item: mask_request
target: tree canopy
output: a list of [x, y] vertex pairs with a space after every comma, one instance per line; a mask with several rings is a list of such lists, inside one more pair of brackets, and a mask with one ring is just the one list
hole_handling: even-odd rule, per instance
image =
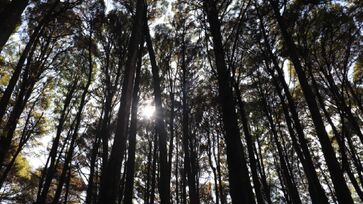
[[363, 3], [358, 0], [341, 1], [275, 0], [86, 0], [6, 0], [0, 2], [0, 203], [71, 203], [102, 204], [130, 203], [193, 204], [209, 203], [220, 204], [264, 204], [281, 203], [294, 204], [363, 203], [363, 51], [362, 47]]

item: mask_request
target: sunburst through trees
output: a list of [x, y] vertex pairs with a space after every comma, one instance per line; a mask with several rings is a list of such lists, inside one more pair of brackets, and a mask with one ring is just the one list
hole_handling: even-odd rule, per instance
[[113, 204], [120, 203], [171, 204], [210, 204], [269, 204], [276, 203], [299, 204], [305, 203], [322, 204], [334, 203], [347, 204], [363, 202], [363, 63], [362, 42], [363, 2], [358, 0], [341, 1], [273, 0], [47, 0], [40, 1], [19, 0], [2, 0], [0, 4], [0, 203], [60, 203]]

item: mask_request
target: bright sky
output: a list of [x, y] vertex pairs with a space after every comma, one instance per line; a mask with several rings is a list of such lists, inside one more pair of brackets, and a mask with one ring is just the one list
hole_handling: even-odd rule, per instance
[[155, 107], [153, 106], [149, 103], [148, 103], [145, 105], [140, 107], [140, 109], [142, 116], [146, 119], [150, 119], [153, 115], [155, 111]]

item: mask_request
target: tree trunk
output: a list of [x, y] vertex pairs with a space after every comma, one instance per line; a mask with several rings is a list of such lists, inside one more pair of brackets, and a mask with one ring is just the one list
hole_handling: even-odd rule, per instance
[[12, 0], [11, 2], [6, 5], [4, 9], [0, 12], [0, 31], [1, 29], [0, 36], [0, 54], [1, 52], [3, 47], [6, 43], [18, 24], [19, 24], [21, 20], [21, 16], [26, 7], [29, 3], [29, 0]]
[[204, 8], [206, 12], [210, 27], [210, 31], [212, 36], [215, 59], [218, 75], [218, 80], [220, 100], [222, 108], [222, 112], [224, 128], [226, 133], [225, 137], [227, 150], [227, 157], [229, 176], [230, 188], [230, 192], [233, 204], [250, 203], [255, 203], [253, 192], [249, 177], [249, 174], [244, 154], [239, 131], [235, 109], [232, 87], [230, 86], [231, 78], [227, 69], [222, 42], [221, 29], [215, 2], [214, 0], [204, 1]]
[[127, 162], [126, 173], [125, 195], [124, 202], [126, 204], [132, 204], [133, 193], [134, 185], [135, 163], [136, 140], [137, 126], [137, 114], [139, 98], [139, 89], [140, 73], [142, 62], [142, 49], [143, 45], [140, 46], [138, 63], [137, 67], [135, 80], [133, 97], [131, 115], [131, 120], [129, 136], [128, 158]]
[[213, 175], [214, 179], [215, 190], [216, 202], [214, 203], [219, 204], [220, 198], [219, 199], [218, 183], [218, 179], [216, 167], [213, 165], [212, 156], [212, 150], [214, 147], [212, 145], [211, 138], [209, 130], [210, 126], [206, 127], [207, 135], [207, 139], [208, 149], [207, 151], [209, 164], [212, 170]]
[[122, 161], [124, 156], [123, 154], [126, 146], [127, 130], [129, 116], [132, 96], [137, 57], [138, 49], [140, 44], [144, 26], [144, 0], [137, 0], [135, 18], [128, 47], [128, 53], [126, 65], [125, 76], [122, 88], [121, 102], [118, 114], [116, 133], [110, 156], [105, 171], [102, 172], [101, 178], [100, 193], [98, 203], [115, 204], [118, 199], [120, 175]]
[[[282, 108], [284, 113], [285, 119], [293, 146], [301, 162], [309, 184], [309, 191], [313, 203], [321, 204], [319, 203], [328, 203], [328, 198], [327, 198], [324, 190], [321, 185], [314, 167], [312, 159], [307, 145], [308, 143], [304, 135], [297, 112], [296, 107], [293, 101], [292, 97], [285, 81], [279, 69], [279, 74], [278, 78], [280, 83], [282, 83], [284, 88], [284, 92], [288, 100], [288, 103], [292, 117], [292, 120], [287, 108], [282, 95], [282, 91], [274, 75], [273, 76], [273, 82], [276, 89], [279, 97], [281, 101]], [[293, 128], [293, 123], [298, 136], [297, 139]]]
[[[146, 181], [144, 196], [144, 204], [148, 204], [149, 202], [150, 192], [151, 174], [152, 156], [153, 149], [152, 144], [152, 140], [149, 140], [149, 147], [147, 160]], [[148, 131], [149, 130], [145, 130], [147, 131], [146, 135], [147, 137], [149, 136]]]
[[155, 197], [156, 179], [157, 163], [157, 159], [158, 155], [157, 150], [158, 144], [157, 146], [158, 138], [156, 132], [153, 133], [154, 137], [154, 143], [152, 165], [151, 178], [151, 182], [150, 199], [149, 204], [154, 204]]
[[85, 204], [91, 204], [94, 196], [96, 196], [95, 193], [96, 192], [94, 188], [95, 168], [96, 170], [96, 161], [98, 153], [98, 151], [100, 143], [100, 138], [97, 137], [94, 142], [91, 153], [90, 167], [90, 171], [88, 179], [88, 183], [86, 193], [86, 197]]
[[147, 17], [145, 14], [145, 38], [147, 45], [148, 50], [152, 68], [153, 83], [155, 102], [155, 114], [156, 130], [159, 137], [159, 152], [160, 172], [159, 191], [161, 199], [161, 204], [165, 204], [170, 203], [170, 177], [168, 161], [167, 156], [168, 156], [167, 151], [167, 136], [166, 127], [164, 122], [163, 111], [161, 96], [161, 88], [160, 84], [161, 82], [159, 74], [159, 69], [157, 65], [154, 51], [147, 22]]
[[64, 199], [63, 203], [66, 204], [68, 203], [69, 190], [71, 179], [71, 169], [69, 169], [68, 172], [66, 181], [65, 192]]
[[[45, 26], [51, 19], [51, 14], [58, 4], [60, 0], [57, 0], [52, 6], [35, 28], [29, 39], [29, 40], [24, 49], [20, 57], [16, 66], [9, 82], [0, 100], [0, 129], [2, 122], [3, 118], [6, 112], [6, 109], [9, 103], [10, 98], [19, 79], [24, 64], [26, 60], [30, 56], [32, 56], [38, 42], [41, 34]], [[6, 8], [3, 12], [0, 13], [0, 30], [6, 32], [0, 32], [0, 54], [4, 44], [5, 44], [7, 40], [2, 45], [2, 39], [7, 32], [5, 27], [11, 26], [7, 19], [14, 18], [14, 15], [17, 15], [16, 12], [12, 13], [14, 8]], [[28, 3], [28, 0], [14, 0], [8, 5], [11, 7], [21, 4]]]
[[263, 160], [262, 152], [261, 149], [261, 145], [258, 138], [256, 140], [258, 147], [254, 146], [255, 150], [256, 153], [257, 151], [257, 158], [258, 162], [257, 162], [261, 176], [261, 181], [263, 188], [265, 199], [266, 200], [268, 204], [272, 204], [271, 197], [271, 193], [270, 187], [267, 182], [267, 177], [265, 171], [265, 166]]
[[58, 149], [60, 142], [61, 138], [61, 134], [63, 130], [63, 126], [65, 121], [68, 114], [68, 111], [67, 111], [74, 93], [76, 89], [78, 82], [79, 81], [75, 80], [66, 95], [63, 107], [58, 124], [55, 138], [53, 140], [52, 146], [49, 154], [49, 158], [47, 162], [47, 163], [50, 162], [49, 166], [47, 169], [47, 165], [45, 165], [42, 176], [41, 180], [40, 178], [39, 186], [36, 203], [39, 204], [45, 203], [48, 191], [52, 181], [54, 175], [56, 170], [56, 160]]
[[91, 49], [92, 43], [92, 31], [91, 29], [89, 38], [88, 57], [88, 63], [89, 67], [87, 78], [87, 82], [83, 90], [78, 110], [76, 117], [76, 122], [71, 141], [69, 145], [68, 152], [67, 152], [63, 167], [56, 191], [52, 203], [55, 204], [59, 202], [63, 186], [66, 181], [67, 177], [67, 172], [72, 170], [71, 169], [71, 164], [75, 147], [76, 147], [76, 143], [78, 139], [78, 132], [80, 127], [82, 116], [83, 109], [87, 102], [86, 99], [87, 93], [88, 95], [89, 90], [88, 90], [92, 82], [93, 64]]
[[259, 178], [257, 170], [257, 165], [253, 146], [253, 142], [251, 133], [250, 133], [248, 120], [244, 106], [244, 101], [242, 100], [240, 90], [237, 83], [233, 80], [234, 82], [234, 87], [238, 105], [240, 110], [240, 116], [242, 124], [242, 128], [245, 136], [247, 147], [252, 177], [253, 185], [254, 183], [254, 188], [256, 195], [257, 203], [259, 204], [263, 204], [264, 202], [261, 190], [260, 178]]
[[6, 180], [7, 177], [15, 163], [18, 156], [27, 142], [28, 142], [32, 135], [36, 126], [37, 126], [43, 116], [43, 112], [41, 116], [29, 131], [27, 128], [28, 124], [31, 117], [31, 114], [33, 111], [36, 103], [40, 101], [37, 100], [35, 101], [34, 101], [32, 106], [29, 111], [28, 114], [26, 121], [23, 128], [22, 133], [19, 144], [17, 146], [15, 153], [13, 154], [11, 159], [6, 166], [4, 170], [1, 175], [0, 180], [0, 189], [2, 189], [3, 185]]
[[29, 73], [29, 67], [28, 71], [24, 73], [22, 82], [20, 86], [20, 90], [15, 101], [15, 105], [14, 105], [4, 129], [4, 134], [0, 136], [0, 167], [3, 166], [9, 152], [14, 135], [16, 128], [18, 124], [18, 121], [24, 109], [33, 90], [35, 84], [38, 77], [38, 70], [31, 70], [35, 73]]
[[222, 177], [221, 162], [222, 162], [221, 160], [220, 143], [220, 139], [219, 141], [220, 136], [218, 133], [215, 140], [215, 137], [212, 137], [213, 146], [217, 146], [217, 153], [213, 150], [215, 156], [215, 160], [217, 161], [216, 167], [218, 176], [218, 180], [219, 186], [218, 186], [220, 194], [221, 204], [225, 204], [227, 203], [226, 198], [226, 194], [224, 190]]
[[[97, 178], [97, 157], [99, 156], [99, 152], [100, 144], [102, 139], [100, 134], [101, 132], [102, 131], [97, 131], [95, 140], [92, 146], [90, 164], [90, 172], [88, 178], [88, 183], [86, 192], [86, 196], [85, 203], [88, 204], [92, 203], [95, 200], [97, 200], [97, 191], [94, 186], [95, 186], [95, 178]], [[103, 108], [102, 109], [101, 115], [99, 123], [97, 127], [97, 130], [99, 130], [101, 125], [103, 125], [105, 118], [104, 110], [106, 109], [106, 103], [105, 103]]]
[[277, 151], [281, 167], [281, 169], [283, 180], [287, 189], [288, 195], [293, 203], [296, 204], [300, 204], [302, 203], [296, 186], [294, 184], [293, 180], [294, 180], [292, 175], [288, 169], [287, 165], [288, 161], [285, 161], [285, 156], [283, 152], [283, 150], [280, 143], [278, 139], [278, 136], [275, 124], [273, 121], [272, 114], [270, 109], [268, 106], [265, 96], [261, 92], [262, 103], [264, 110], [266, 116], [270, 125], [271, 130], [273, 138], [273, 142], [274, 141], [277, 148]]
[[335, 125], [332, 120], [330, 115], [325, 107], [324, 100], [320, 93], [318, 89], [318, 85], [312, 72], [311, 68], [309, 66], [309, 71], [313, 86], [317, 99], [324, 114], [328, 122], [331, 127], [337, 141], [339, 147], [339, 151], [341, 155], [342, 165], [342, 169], [347, 172], [348, 176], [351, 181], [352, 184], [361, 200], [362, 202], [363, 200], [363, 193], [351, 169], [347, 156], [345, 149], [345, 144], [344, 140], [345, 136], [345, 127], [343, 114], [339, 114], [341, 115], [341, 120], [342, 130], [340, 135]]
[[330, 175], [334, 185], [338, 201], [341, 203], [354, 203], [343, 175], [342, 169], [340, 167], [336, 157], [333, 149], [330, 143], [330, 140], [326, 131], [324, 123], [314, 96], [304, 71], [297, 53], [297, 49], [290, 34], [288, 32], [283, 18], [280, 14], [278, 3], [272, 0], [270, 0], [277, 21], [280, 28], [283, 39], [287, 48], [289, 52], [288, 53], [293, 64], [299, 80], [305, 99], [309, 108], [310, 112], [322, 149], [328, 168]]
[[179, 134], [176, 134], [176, 153], [175, 170], [175, 177], [176, 181], [175, 185], [176, 191], [176, 204], [179, 204], [180, 202], [180, 197], [179, 193], [180, 195], [180, 191], [179, 174], [180, 176], [179, 172], [180, 168], [179, 170]]
[[[301, 125], [299, 117], [296, 106], [284, 77], [283, 72], [278, 63], [277, 59], [274, 55], [265, 31], [262, 18], [257, 11], [258, 16], [260, 20], [260, 26], [264, 40], [264, 44], [266, 48], [267, 54], [274, 65], [272, 70], [266, 61], [266, 67], [268, 72], [272, 77], [273, 83], [276, 89], [278, 95], [281, 101], [282, 106], [286, 122], [291, 139], [295, 150], [303, 166], [304, 171], [307, 177], [309, 185], [309, 190], [312, 202], [318, 204], [322, 203], [329, 204], [328, 199], [325, 194], [325, 192], [320, 183], [309, 151], [308, 144], [304, 134], [302, 125]], [[291, 118], [288, 109], [285, 104], [285, 100], [282, 94], [282, 90], [283, 90], [287, 99], [289, 109], [291, 113]], [[292, 125], [292, 120], [293, 120], [295, 128], [300, 144], [299, 143], [295, 135]], [[275, 71], [277, 72], [277, 76], [275, 75]]]
[[39, 35], [42, 31], [43, 26], [39, 25], [38, 25], [31, 36], [29, 41], [25, 47], [20, 57], [12, 75], [6, 88], [0, 100], [0, 126], [1, 126], [3, 119], [4, 116], [12, 94], [19, 79], [24, 64], [27, 58], [29, 57], [28, 54], [31, 56], [32, 55], [39, 40]]
[[189, 192], [190, 204], [198, 204], [200, 203], [195, 180], [196, 176], [193, 170], [193, 163], [191, 158], [193, 155], [193, 150], [192, 148], [189, 127], [189, 113], [187, 101], [188, 96], [187, 95], [187, 88], [188, 90], [187, 83], [187, 71], [185, 59], [185, 47], [184, 36], [183, 34], [182, 45], [182, 62], [181, 66], [182, 72], [182, 137], [184, 153], [184, 168], [186, 173]]

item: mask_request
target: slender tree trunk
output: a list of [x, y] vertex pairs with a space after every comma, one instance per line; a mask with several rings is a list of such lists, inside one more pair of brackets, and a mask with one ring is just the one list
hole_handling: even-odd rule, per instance
[[230, 86], [231, 78], [225, 62], [225, 56], [223, 48], [220, 24], [218, 17], [218, 13], [215, 2], [214, 0], [206, 0], [204, 3], [204, 7], [209, 22], [211, 35], [212, 35], [216, 67], [217, 67], [218, 77], [219, 92], [222, 109], [223, 120], [224, 128], [226, 132], [225, 141], [226, 139], [228, 169], [229, 173], [230, 191], [233, 204], [250, 203], [255, 203], [253, 192], [249, 177], [249, 174], [240, 136], [235, 109], [232, 87]]
[[345, 141], [346, 128], [343, 119], [344, 121], [344, 116], [343, 118], [341, 113], [341, 117], [342, 131], [341, 138], [337, 138], [340, 136], [338, 135], [336, 135], [339, 147], [340, 152], [341, 152], [342, 164], [342, 168], [346, 171], [349, 178], [350, 179], [353, 186], [361, 201], [363, 202], [363, 193], [351, 169], [346, 153], [344, 141]]
[[76, 117], [76, 121], [74, 130], [71, 139], [64, 163], [61, 175], [58, 184], [52, 203], [55, 204], [59, 202], [63, 186], [66, 181], [67, 173], [69, 171], [71, 171], [71, 164], [74, 152], [78, 138], [78, 133], [81, 123], [83, 109], [87, 102], [86, 99], [87, 93], [88, 95], [89, 90], [88, 90], [92, 82], [93, 64], [93, 62], [91, 50], [92, 42], [92, 29], [89, 38], [88, 62], [89, 67], [87, 78], [87, 82], [83, 90], [78, 110]]
[[261, 96], [265, 114], [267, 118], [270, 125], [271, 130], [273, 138], [273, 142], [274, 141], [277, 148], [277, 151], [281, 167], [281, 169], [283, 180], [287, 189], [288, 195], [291, 199], [292, 203], [296, 204], [300, 204], [302, 203], [296, 186], [293, 181], [294, 180], [292, 174], [289, 172], [287, 164], [289, 162], [284, 159], [286, 158], [283, 152], [283, 150], [280, 143], [278, 139], [278, 136], [275, 124], [272, 117], [270, 108], [268, 107], [267, 102], [265, 98], [261, 92]]
[[222, 173], [221, 166], [221, 160], [220, 143], [220, 139], [219, 141], [220, 136], [218, 133], [215, 140], [215, 137], [212, 137], [213, 146], [216, 146], [217, 148], [217, 152], [218, 153], [214, 152], [216, 163], [217, 163], [216, 166], [218, 176], [218, 180], [219, 186], [218, 186], [220, 194], [221, 204], [225, 204], [227, 203], [226, 198], [226, 196], [223, 185]]
[[240, 91], [237, 82], [233, 82], [238, 105], [240, 110], [240, 116], [242, 124], [242, 128], [245, 136], [247, 147], [248, 152], [249, 160], [252, 176], [252, 180], [254, 185], [254, 189], [256, 194], [257, 203], [261, 204], [265, 203], [264, 202], [261, 190], [260, 178], [259, 178], [257, 170], [257, 164], [254, 151], [253, 144], [252, 136], [249, 129], [249, 125], [248, 120], [244, 106], [244, 101], [242, 100]]
[[356, 147], [353, 145], [353, 141], [352, 141], [351, 137], [346, 137], [348, 146], [350, 150], [350, 154], [352, 159], [352, 161], [357, 169], [358, 178], [359, 178], [362, 187], [363, 189], [363, 176], [362, 174], [363, 170], [362, 163], [359, 158], [357, 153], [354, 148]]
[[124, 203], [127, 204], [132, 204], [133, 193], [134, 185], [135, 163], [136, 140], [137, 126], [137, 114], [139, 98], [139, 89], [140, 73], [142, 62], [142, 46], [140, 46], [138, 63], [137, 68], [134, 89], [132, 106], [131, 115], [131, 120], [129, 138], [128, 157], [126, 171], [127, 169], [126, 175], [125, 194]]
[[[169, 75], [170, 93], [170, 104], [171, 102], [170, 109], [169, 130], [170, 137], [169, 150], [168, 161], [169, 159], [168, 166], [168, 173], [169, 173], [168, 177], [171, 178], [172, 171], [172, 167], [174, 150], [174, 129], [175, 107], [175, 100], [173, 88], [173, 80], [170, 73], [170, 70], [169, 71]], [[171, 200], [174, 200], [172, 196], [170, 196]], [[178, 201], [178, 198], [176, 198], [176, 201]], [[177, 182], [177, 178], [176, 176], [176, 180]], [[168, 68], [170, 69], [170, 67]]]
[[[174, 111], [175, 105], [175, 101], [174, 96], [173, 89], [171, 86], [170, 96], [171, 104], [170, 111], [169, 128], [170, 138], [168, 160], [168, 173], [169, 173], [168, 177], [172, 178], [171, 177], [173, 170], [173, 161], [175, 144], [174, 143], [174, 127], [175, 109]], [[173, 200], [178, 200], [177, 198], [173, 198], [172, 194], [171, 196], [170, 194], [170, 199]], [[172, 87], [172, 81], [170, 78], [171, 83], [170, 84]], [[177, 179], [176, 180], [177, 182]]]
[[[110, 114], [112, 110], [112, 101], [114, 97], [116, 90], [115, 90], [119, 82], [120, 75], [122, 64], [120, 59], [119, 61], [119, 65], [114, 83], [111, 82], [110, 77], [110, 73], [109, 69], [110, 65], [109, 57], [107, 54], [105, 68], [103, 71], [105, 75], [106, 81], [106, 89], [105, 98], [106, 96], [105, 103], [104, 114], [100, 131], [100, 134], [102, 146], [102, 165], [101, 169], [102, 173], [105, 170], [108, 159], [108, 152], [109, 148], [108, 145], [110, 134], [109, 127], [111, 118]], [[122, 55], [121, 53], [120, 56]]]
[[[329, 87], [332, 93], [334, 99], [338, 108], [344, 112], [347, 119], [350, 123], [352, 128], [354, 129], [356, 134], [357, 134], [361, 141], [362, 144], [363, 142], [363, 135], [361, 131], [361, 129], [351, 110], [352, 109], [348, 107], [346, 102], [344, 98], [340, 93], [336, 84], [330, 72], [323, 69], [320, 69], [329, 85]], [[306, 59], [306, 64], [309, 70], [309, 72], [313, 72], [312, 71], [312, 66], [310, 62], [309, 59]], [[310, 75], [313, 77], [312, 73]]]
[[43, 117], [43, 113], [41, 116], [29, 131], [27, 128], [28, 124], [31, 117], [31, 113], [33, 112], [35, 105], [38, 101], [37, 99], [33, 104], [28, 113], [28, 114], [24, 127], [22, 131], [22, 135], [20, 139], [20, 141], [15, 152], [12, 156], [12, 158], [8, 164], [7, 164], [5, 169], [2, 173], [0, 179], [0, 189], [2, 189], [4, 183], [7, 177], [15, 163], [16, 159], [22, 150], [25, 145], [29, 140], [31, 137], [33, 133], [35, 128]]
[[14, 135], [16, 128], [18, 124], [18, 121], [24, 109], [33, 90], [35, 84], [38, 77], [37, 70], [32, 70], [35, 72], [32, 76], [29, 72], [24, 73], [23, 80], [21, 84], [20, 90], [12, 110], [9, 116], [9, 118], [5, 126], [5, 128], [4, 135], [0, 135], [0, 167], [2, 167], [3, 166], [9, 152]]
[[[24, 49], [20, 57], [12, 75], [6, 88], [0, 100], [0, 129], [2, 124], [3, 118], [6, 112], [6, 109], [9, 103], [9, 101], [17, 83], [21, 74], [26, 59], [32, 57], [37, 44], [38, 44], [39, 38], [44, 28], [48, 23], [51, 19], [51, 14], [58, 4], [60, 0], [56, 0], [52, 6], [35, 28], [29, 39], [29, 40]], [[14, 10], [20, 4], [28, 4], [28, 0], [14, 0], [8, 5], [15, 8], [5, 8], [0, 14], [0, 31], [1, 29], [0, 36], [0, 55], [3, 46], [7, 40], [2, 45], [2, 38], [7, 35], [6, 27], [11, 26], [11, 18], [14, 18], [14, 15], [19, 15]], [[15, 29], [15, 24], [14, 27], [10, 32]], [[11, 33], [7, 36], [9, 37]], [[21, 14], [20, 12], [19, 18]]]
[[179, 175], [179, 134], [176, 134], [176, 153], [175, 170], [175, 174], [176, 182], [175, 186], [176, 190], [176, 204], [179, 204], [180, 202], [179, 197], [180, 199], [180, 192]]
[[291, 204], [292, 203], [288, 195], [285, 185], [283, 181], [283, 177], [281, 172], [281, 170], [277, 164], [275, 157], [273, 160], [274, 160], [274, 164], [276, 168], [277, 176], [281, 186], [281, 190], [283, 193], [285, 200], [287, 204]]
[[63, 107], [58, 124], [55, 138], [53, 140], [52, 146], [49, 155], [49, 166], [47, 169], [47, 165], [45, 165], [42, 176], [41, 180], [40, 178], [39, 186], [36, 203], [39, 204], [45, 203], [50, 186], [54, 175], [56, 170], [56, 160], [58, 149], [60, 144], [61, 134], [63, 130], [63, 126], [65, 121], [68, 114], [68, 109], [72, 98], [77, 86], [78, 82], [79, 81], [75, 80], [66, 95]]
[[21, 74], [22, 69], [25, 62], [28, 57], [29, 53], [30, 53], [30, 57], [32, 55], [39, 40], [39, 35], [42, 31], [42, 26], [38, 25], [33, 33], [30, 37], [30, 39], [22, 53], [15, 68], [13, 73], [5, 90], [0, 100], [0, 126], [1, 126], [3, 119], [4, 116], [12, 94], [18, 81]]
[[[151, 179], [152, 157], [153, 151], [152, 140], [150, 140], [149, 143], [148, 161], [147, 164], [146, 181], [146, 184], [144, 196], [144, 204], [148, 204], [150, 199], [150, 191]], [[148, 137], [149, 135], [147, 132], [146, 136]], [[147, 129], [146, 131], [148, 131]]]
[[94, 181], [95, 175], [96, 161], [98, 153], [98, 151], [100, 143], [100, 138], [97, 137], [95, 141], [94, 142], [91, 153], [90, 167], [90, 171], [88, 179], [88, 183], [86, 193], [86, 198], [85, 203], [87, 204], [91, 204], [96, 191], [95, 191], [94, 187], [95, 185]]
[[288, 53], [293, 64], [299, 80], [306, 101], [309, 108], [310, 112], [322, 149], [335, 189], [338, 201], [341, 203], [354, 203], [347, 185], [343, 175], [342, 169], [340, 167], [332, 147], [321, 116], [319, 109], [312, 91], [298, 56], [296, 47], [291, 36], [288, 32], [283, 18], [280, 14], [278, 3], [272, 0], [270, 0], [277, 21], [280, 28], [283, 39], [288, 50]]
[[154, 138], [153, 159], [151, 175], [151, 185], [150, 196], [150, 200], [149, 204], [154, 204], [155, 198], [156, 179], [157, 165], [157, 159], [158, 155], [157, 151], [158, 145], [157, 146], [158, 139], [156, 131], [154, 134], [153, 132]]
[[3, 47], [6, 43], [11, 35], [14, 31], [17, 25], [19, 25], [19, 24], [21, 20], [21, 16], [24, 10], [29, 3], [29, 0], [12, 0], [11, 2], [6, 5], [4, 9], [0, 12], [0, 31], [1, 29], [0, 36], [0, 54], [1, 52]]
[[136, 7], [136, 12], [131, 35], [128, 47], [128, 53], [126, 65], [125, 76], [122, 88], [121, 102], [118, 114], [117, 125], [114, 142], [108, 162], [105, 171], [102, 172], [101, 179], [100, 193], [98, 203], [100, 204], [105, 203], [110, 204], [114, 204], [118, 201], [120, 174], [122, 161], [124, 157], [123, 153], [126, 147], [127, 129], [131, 103], [136, 65], [138, 49], [141, 41], [144, 25], [144, 0], [137, 0]]
[[[307, 145], [307, 141], [305, 138], [298, 116], [296, 108], [289, 90], [286, 83], [281, 75], [279, 70], [279, 74], [278, 78], [280, 83], [282, 83], [284, 88], [284, 92], [287, 97], [292, 119], [284, 101], [284, 97], [282, 95], [282, 91], [278, 84], [277, 80], [273, 74], [273, 82], [276, 88], [278, 95], [280, 99], [286, 122], [292, 143], [295, 150], [301, 162], [309, 184], [309, 191], [313, 203], [321, 204], [319, 203], [328, 203], [328, 199], [325, 194], [325, 192], [321, 185], [314, 167], [312, 159]], [[293, 129], [293, 124], [297, 132], [298, 138], [296, 138], [295, 133]]]
[[357, 105], [357, 106], [363, 115], [363, 106], [361, 96], [360, 97], [358, 93], [358, 96], [356, 92], [354, 89], [351, 84], [349, 80], [345, 80], [347, 81], [346, 85], [349, 91], [353, 97], [354, 100], [355, 98], [355, 101]]
[[198, 204], [200, 203], [195, 180], [196, 176], [193, 171], [193, 163], [191, 158], [193, 150], [192, 148], [189, 127], [189, 113], [187, 101], [188, 96], [187, 95], [187, 71], [185, 59], [185, 47], [184, 36], [183, 34], [182, 45], [182, 62], [181, 66], [182, 72], [182, 133], [183, 137], [182, 139], [183, 143], [184, 155], [184, 168], [186, 173], [188, 185], [190, 202], [192, 204]]
[[256, 140], [258, 147], [257, 149], [255, 145], [255, 152], [257, 152], [257, 160], [260, 162], [257, 162], [261, 176], [261, 182], [263, 187], [265, 199], [266, 200], [268, 204], [272, 204], [270, 190], [270, 188], [267, 182], [267, 177], [265, 172], [265, 168], [264, 164], [263, 159], [261, 148], [261, 147], [258, 137]]
[[347, 155], [345, 149], [345, 141], [344, 143], [345, 131], [344, 118], [342, 114], [339, 115], [341, 115], [341, 119], [342, 131], [340, 135], [331, 118], [331, 117], [325, 107], [324, 101], [318, 89], [318, 85], [312, 72], [311, 67], [309, 67], [309, 71], [315, 93], [321, 108], [322, 109], [326, 119], [331, 127], [337, 141], [339, 147], [339, 151], [341, 155], [342, 165], [342, 169], [346, 171], [351, 182], [362, 202], [363, 200], [363, 193], [353, 173], [352, 173], [350, 165], [348, 161]]
[[[180, 172], [181, 178], [181, 182], [182, 194], [181, 199], [182, 197], [182, 202], [183, 204], [187, 204], [187, 194], [186, 185], [187, 187], [186, 171], [184, 167], [180, 169], [182, 171]], [[185, 163], [185, 158], [183, 162]]]
[[[124, 195], [125, 193], [125, 189], [124, 191], [125, 187], [126, 176], [127, 166], [127, 161], [125, 158], [125, 161], [123, 163], [123, 167], [122, 176], [119, 183], [120, 188], [119, 193], [119, 195], [117, 203], [120, 204], [123, 200]], [[126, 148], [124, 154], [126, 155]]]
[[147, 17], [145, 14], [145, 38], [147, 45], [148, 50], [152, 68], [153, 82], [154, 93], [155, 101], [155, 114], [156, 130], [159, 137], [159, 152], [160, 172], [159, 191], [161, 199], [161, 204], [165, 204], [170, 203], [170, 175], [168, 166], [167, 149], [167, 136], [166, 127], [164, 122], [163, 111], [161, 96], [161, 88], [160, 84], [161, 82], [159, 74], [159, 69], [157, 65], [154, 51], [147, 22]]
[[[101, 141], [101, 137], [100, 132], [102, 131], [97, 131], [95, 140], [92, 146], [90, 164], [90, 172], [88, 178], [88, 183], [86, 193], [86, 198], [85, 203], [88, 204], [93, 203], [91, 202], [95, 199], [97, 190], [95, 188], [95, 179], [97, 175], [97, 157], [99, 154], [99, 149]], [[97, 128], [98, 130], [103, 123], [104, 113], [104, 111], [102, 111], [99, 123], [97, 126]], [[104, 107], [103, 110], [105, 109]]]
[[68, 172], [66, 181], [65, 192], [64, 199], [63, 203], [66, 204], [68, 203], [68, 199], [70, 187], [69, 189], [70, 185], [71, 179], [71, 169], [69, 169]]
[[[289, 89], [287, 85], [281, 68], [280, 68], [276, 58], [273, 53], [267, 37], [266, 32], [264, 28], [263, 21], [262, 17], [258, 14], [260, 21], [260, 25], [262, 33], [264, 40], [264, 44], [266, 48], [267, 54], [270, 58], [273, 64], [273, 68], [272, 70], [266, 62], [266, 66], [268, 73], [272, 75], [273, 79], [273, 83], [276, 89], [282, 104], [282, 106], [289, 133], [293, 143], [293, 146], [302, 164], [308, 180], [309, 186], [309, 191], [313, 202], [318, 204], [323, 203], [328, 204], [328, 199], [325, 194], [325, 192], [320, 183], [312, 161], [308, 146], [306, 145], [308, 144], [303, 131], [303, 128], [300, 122], [296, 106]], [[289, 112], [285, 104], [284, 99], [282, 95], [282, 88], [284, 92], [287, 99], [288, 104], [291, 114], [291, 118]], [[300, 144], [298, 142], [292, 127], [292, 119], [295, 127]], [[277, 71], [277, 76], [275, 76], [275, 71]]]
[[218, 187], [218, 179], [216, 167], [213, 165], [212, 156], [212, 149], [214, 148], [211, 141], [209, 129], [211, 127], [207, 126], [209, 127], [206, 127], [207, 135], [208, 149], [207, 151], [209, 164], [212, 170], [213, 175], [214, 179], [215, 188], [216, 204], [219, 204], [220, 201]]

